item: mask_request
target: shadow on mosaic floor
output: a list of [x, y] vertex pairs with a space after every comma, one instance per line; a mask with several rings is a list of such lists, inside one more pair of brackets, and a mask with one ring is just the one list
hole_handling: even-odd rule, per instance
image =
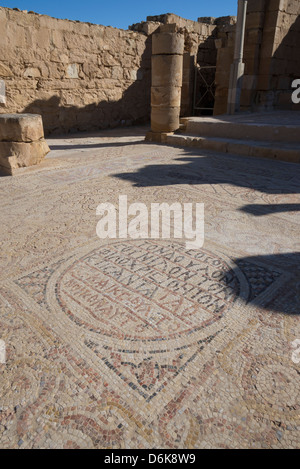
[[[300, 193], [300, 165], [264, 159], [249, 158], [236, 155], [226, 155], [211, 153], [207, 151], [197, 155], [196, 149], [184, 149], [185, 153], [191, 153], [191, 156], [183, 157], [177, 159], [174, 164], [160, 165], [149, 165], [140, 169], [136, 172], [128, 173], [115, 174], [114, 177], [131, 182], [137, 187], [148, 187], [174, 185], [182, 184], [203, 185], [215, 185], [217, 184], [226, 185], [230, 194], [230, 185], [247, 188], [264, 193], [273, 194], [296, 194]], [[176, 165], [176, 161], [182, 162]]]
[[261, 216], [281, 213], [290, 212], [295, 212], [300, 211], [300, 202], [299, 204], [295, 203], [297, 204], [271, 204], [267, 205], [261, 204], [252, 204], [246, 205], [239, 210], [255, 216]]
[[[184, 149], [185, 153], [191, 152], [192, 156], [176, 159], [187, 164], [175, 164], [159, 165], [151, 165], [141, 168], [135, 172], [119, 174], [115, 174], [114, 177], [130, 181], [137, 187], [148, 187], [186, 184], [199, 185], [226, 185], [226, 192], [234, 197], [236, 196], [236, 191], [231, 190], [231, 186], [243, 187], [259, 193], [274, 194], [300, 194], [300, 166], [293, 164], [261, 159], [253, 159], [232, 155], [224, 155], [207, 152], [199, 154], [194, 150]], [[266, 310], [291, 315], [300, 314], [300, 252], [294, 252], [286, 254], [263, 255], [234, 259], [238, 270], [242, 270], [248, 283], [249, 289], [249, 294], [247, 298], [241, 296], [244, 302]], [[300, 203], [293, 204], [247, 205], [240, 209], [244, 212], [259, 216], [284, 212], [300, 211]], [[271, 297], [266, 296], [270, 289], [273, 289]]]
[[121, 142], [116, 142], [94, 143], [86, 143], [74, 145], [73, 143], [68, 145], [64, 145], [50, 144], [50, 149], [53, 150], [63, 150], [92, 149], [96, 148], [121, 147], [128, 146], [145, 144], [145, 142], [140, 140], [135, 140], [137, 141]]
[[235, 259], [237, 269], [241, 269], [246, 278], [249, 289], [248, 298], [242, 297], [245, 302], [272, 312], [277, 312], [290, 315], [300, 315], [300, 252], [280, 254], [252, 256], [248, 257]]

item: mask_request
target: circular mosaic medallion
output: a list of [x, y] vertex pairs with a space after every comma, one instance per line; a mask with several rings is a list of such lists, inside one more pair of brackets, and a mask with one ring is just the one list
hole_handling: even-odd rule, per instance
[[224, 259], [203, 249], [196, 251], [188, 251], [179, 243], [168, 244], [161, 241], [128, 241], [123, 243], [119, 242], [97, 249], [72, 263], [60, 276], [56, 285], [56, 296], [60, 306], [70, 320], [80, 327], [105, 336], [134, 341], [138, 340], [155, 341], [172, 339], [184, 335], [189, 335], [218, 321], [224, 316], [240, 293], [240, 280]]

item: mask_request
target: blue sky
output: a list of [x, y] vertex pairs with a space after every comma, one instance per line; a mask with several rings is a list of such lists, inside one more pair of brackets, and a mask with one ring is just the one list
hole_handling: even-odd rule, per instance
[[235, 15], [237, 10], [237, 0], [197, 0], [187, 1], [177, 0], [167, 1], [152, 0], [148, 2], [141, 0], [84, 0], [54, 0], [50, 1], [32, 0], [0, 0], [0, 6], [12, 8], [16, 7], [22, 10], [34, 11], [38, 13], [45, 14], [58, 18], [64, 18], [89, 22], [126, 29], [132, 24], [141, 21], [145, 21], [147, 16], [165, 13], [174, 13], [186, 18], [196, 20], [200, 16], [220, 16]]

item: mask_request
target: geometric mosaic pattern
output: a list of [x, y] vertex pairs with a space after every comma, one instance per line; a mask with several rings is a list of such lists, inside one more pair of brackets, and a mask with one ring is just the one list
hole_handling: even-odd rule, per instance
[[[197, 357], [200, 352], [218, 336], [227, 324], [227, 318], [233, 310], [233, 306], [242, 293], [252, 298], [256, 291], [263, 293], [281, 274], [246, 263], [241, 264], [246, 270], [239, 276], [224, 259], [206, 250], [187, 251], [182, 244], [156, 241], [133, 241], [115, 243], [105, 247], [96, 249], [80, 259], [68, 260], [65, 266], [57, 264], [23, 277], [15, 282], [42, 306], [47, 308], [50, 315], [63, 314], [64, 331], [69, 329], [71, 323], [86, 332], [84, 346], [88, 348], [120, 379], [143, 397], [148, 402], [154, 398]], [[246, 279], [243, 274], [250, 274]]]
[[[144, 129], [133, 137], [124, 129], [121, 143], [115, 130], [97, 138], [89, 151], [87, 137], [73, 139], [77, 149], [72, 151], [72, 139], [66, 138], [70, 150], [50, 153], [41, 167], [26, 170], [22, 176], [0, 179], [1, 222], [0, 281], [0, 339], [6, 343], [6, 364], [0, 364], [0, 448], [160, 448], [164, 449], [225, 448], [298, 448], [300, 444], [300, 365], [292, 361], [293, 342], [300, 337], [300, 273], [296, 255], [300, 250], [300, 213], [278, 211], [257, 217], [241, 209], [249, 205], [297, 205], [300, 201], [299, 166], [270, 161], [195, 151], [187, 159], [185, 150], [143, 143]], [[202, 250], [186, 250], [185, 242], [162, 240], [118, 240], [101, 241], [95, 236], [97, 204], [104, 202], [117, 203], [120, 194], [128, 194], [128, 201], [153, 202], [201, 202], [205, 204], [205, 242]]]

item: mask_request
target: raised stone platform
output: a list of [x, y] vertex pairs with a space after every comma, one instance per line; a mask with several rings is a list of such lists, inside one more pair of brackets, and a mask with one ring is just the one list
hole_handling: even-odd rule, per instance
[[25, 114], [0, 114], [0, 171], [10, 175], [14, 174], [15, 171], [22, 167], [26, 167], [39, 164], [50, 150], [44, 138], [44, 133], [42, 119], [41, 115]]
[[241, 155], [276, 159], [284, 161], [295, 162], [300, 163], [300, 112], [273, 112], [271, 113], [253, 113], [239, 114], [232, 116], [225, 115], [214, 117], [193, 117], [181, 119], [181, 131], [176, 135], [168, 134], [163, 141], [169, 144], [186, 147], [190, 146], [217, 151], [225, 153], [232, 153]]
[[186, 124], [186, 133], [208, 137], [229, 138], [242, 140], [246, 139], [258, 141], [269, 141], [290, 143], [294, 142], [300, 144], [300, 112], [275, 112], [263, 114], [262, 113], [244, 114], [239, 114], [232, 116], [225, 115], [213, 117], [192, 117], [187, 119]]

